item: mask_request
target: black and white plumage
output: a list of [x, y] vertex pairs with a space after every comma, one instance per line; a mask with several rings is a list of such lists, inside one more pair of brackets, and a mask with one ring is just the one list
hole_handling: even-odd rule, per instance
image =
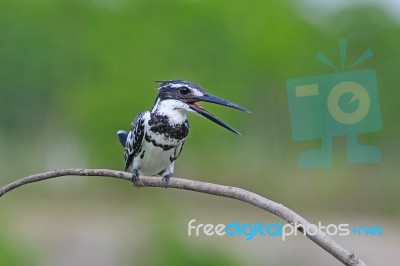
[[179, 157], [189, 131], [189, 124], [186, 115], [189, 111], [205, 117], [231, 131], [240, 135], [240, 133], [201, 107], [198, 103], [200, 101], [215, 103], [248, 112], [248, 110], [236, 104], [212, 95], [208, 93], [198, 85], [191, 82], [180, 80], [173, 80], [169, 81], [159, 81], [158, 93], [155, 104], [151, 112], [147, 111], [141, 113], [137, 115], [133, 122], [129, 133], [120, 129], [117, 133], [120, 141], [125, 150], [124, 154], [125, 160], [125, 171], [133, 173], [132, 180], [135, 185], [139, 175], [158, 176], [162, 176], [166, 186], [174, 171], [174, 161]]

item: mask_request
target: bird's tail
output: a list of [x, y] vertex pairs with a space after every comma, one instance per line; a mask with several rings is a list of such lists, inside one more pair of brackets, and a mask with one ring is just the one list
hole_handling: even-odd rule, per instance
[[117, 133], [119, 140], [122, 146], [125, 147], [127, 138], [128, 136], [128, 132], [127, 132], [123, 130], [118, 130]]

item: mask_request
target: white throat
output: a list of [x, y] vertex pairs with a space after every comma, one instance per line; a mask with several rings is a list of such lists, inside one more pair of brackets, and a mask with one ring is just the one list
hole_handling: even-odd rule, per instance
[[157, 101], [152, 110], [152, 113], [156, 112], [157, 113], [161, 115], [167, 115], [171, 122], [176, 123], [182, 123], [187, 119], [186, 116], [186, 112], [191, 111], [189, 108], [188, 104], [182, 102], [177, 100], [171, 99], [160, 101], [160, 99], [157, 99]]

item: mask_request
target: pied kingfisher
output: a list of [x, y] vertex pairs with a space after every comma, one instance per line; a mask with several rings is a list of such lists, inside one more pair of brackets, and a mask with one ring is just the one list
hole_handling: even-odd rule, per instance
[[247, 109], [236, 104], [210, 94], [198, 85], [191, 82], [180, 80], [172, 80], [168, 81], [156, 81], [159, 83], [157, 98], [151, 112], [147, 111], [138, 114], [131, 125], [131, 129], [129, 133], [120, 129], [117, 133], [120, 142], [124, 148], [125, 167], [125, 171], [132, 173], [132, 181], [135, 185], [140, 175], [157, 176], [161, 176], [166, 188], [169, 180], [173, 176], [174, 168], [174, 162], [180, 154], [186, 138], [189, 132], [189, 124], [186, 115], [187, 112], [196, 113], [239, 135], [240, 133], [207, 111], [197, 103], [200, 101], [209, 102], [249, 112]]

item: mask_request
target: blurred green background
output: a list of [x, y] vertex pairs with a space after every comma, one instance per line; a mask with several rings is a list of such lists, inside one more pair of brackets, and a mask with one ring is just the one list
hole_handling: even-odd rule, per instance
[[[196, 82], [212, 93], [240, 104], [253, 111], [250, 115], [233, 110], [204, 104], [209, 110], [240, 131], [243, 136], [239, 137], [201, 118], [190, 115], [191, 132], [181, 155], [175, 165], [175, 176], [242, 187], [288, 206], [312, 222], [348, 223], [352, 226], [379, 225], [384, 228], [384, 236], [333, 237], [344, 247], [355, 252], [370, 265], [394, 264], [400, 232], [397, 227], [400, 214], [399, 180], [400, 128], [398, 121], [400, 42], [400, 8], [396, 1], [233, 1], [183, 0], [179, 1], [109, 0], [1, 0], [0, 5], [0, 148], [1, 185], [6, 184], [23, 176], [59, 168], [77, 167], [123, 169], [123, 155], [116, 136], [117, 129], [127, 129], [137, 113], [151, 109], [156, 93], [154, 80], [183, 79]], [[193, 217], [198, 223], [263, 222], [279, 222], [276, 217], [241, 202], [173, 189], [134, 189], [130, 183], [95, 177], [64, 177], [23, 187], [0, 198], [0, 265], [279, 265], [341, 265], [335, 259], [304, 237], [293, 237], [284, 242], [277, 238], [259, 237], [247, 242], [244, 237], [188, 237], [187, 224]], [[384, 130], [360, 135], [360, 142], [377, 146], [383, 152], [380, 164], [346, 164], [345, 137], [334, 138], [334, 167], [329, 169], [300, 169], [297, 163], [298, 155], [305, 150], [319, 147], [320, 141], [296, 142], [292, 140], [285, 83], [287, 79], [336, 72], [313, 58], [319, 49], [338, 65], [340, 61], [338, 43], [341, 38], [349, 39], [347, 58], [349, 65], [369, 47], [375, 55], [355, 69], [376, 69]]]

